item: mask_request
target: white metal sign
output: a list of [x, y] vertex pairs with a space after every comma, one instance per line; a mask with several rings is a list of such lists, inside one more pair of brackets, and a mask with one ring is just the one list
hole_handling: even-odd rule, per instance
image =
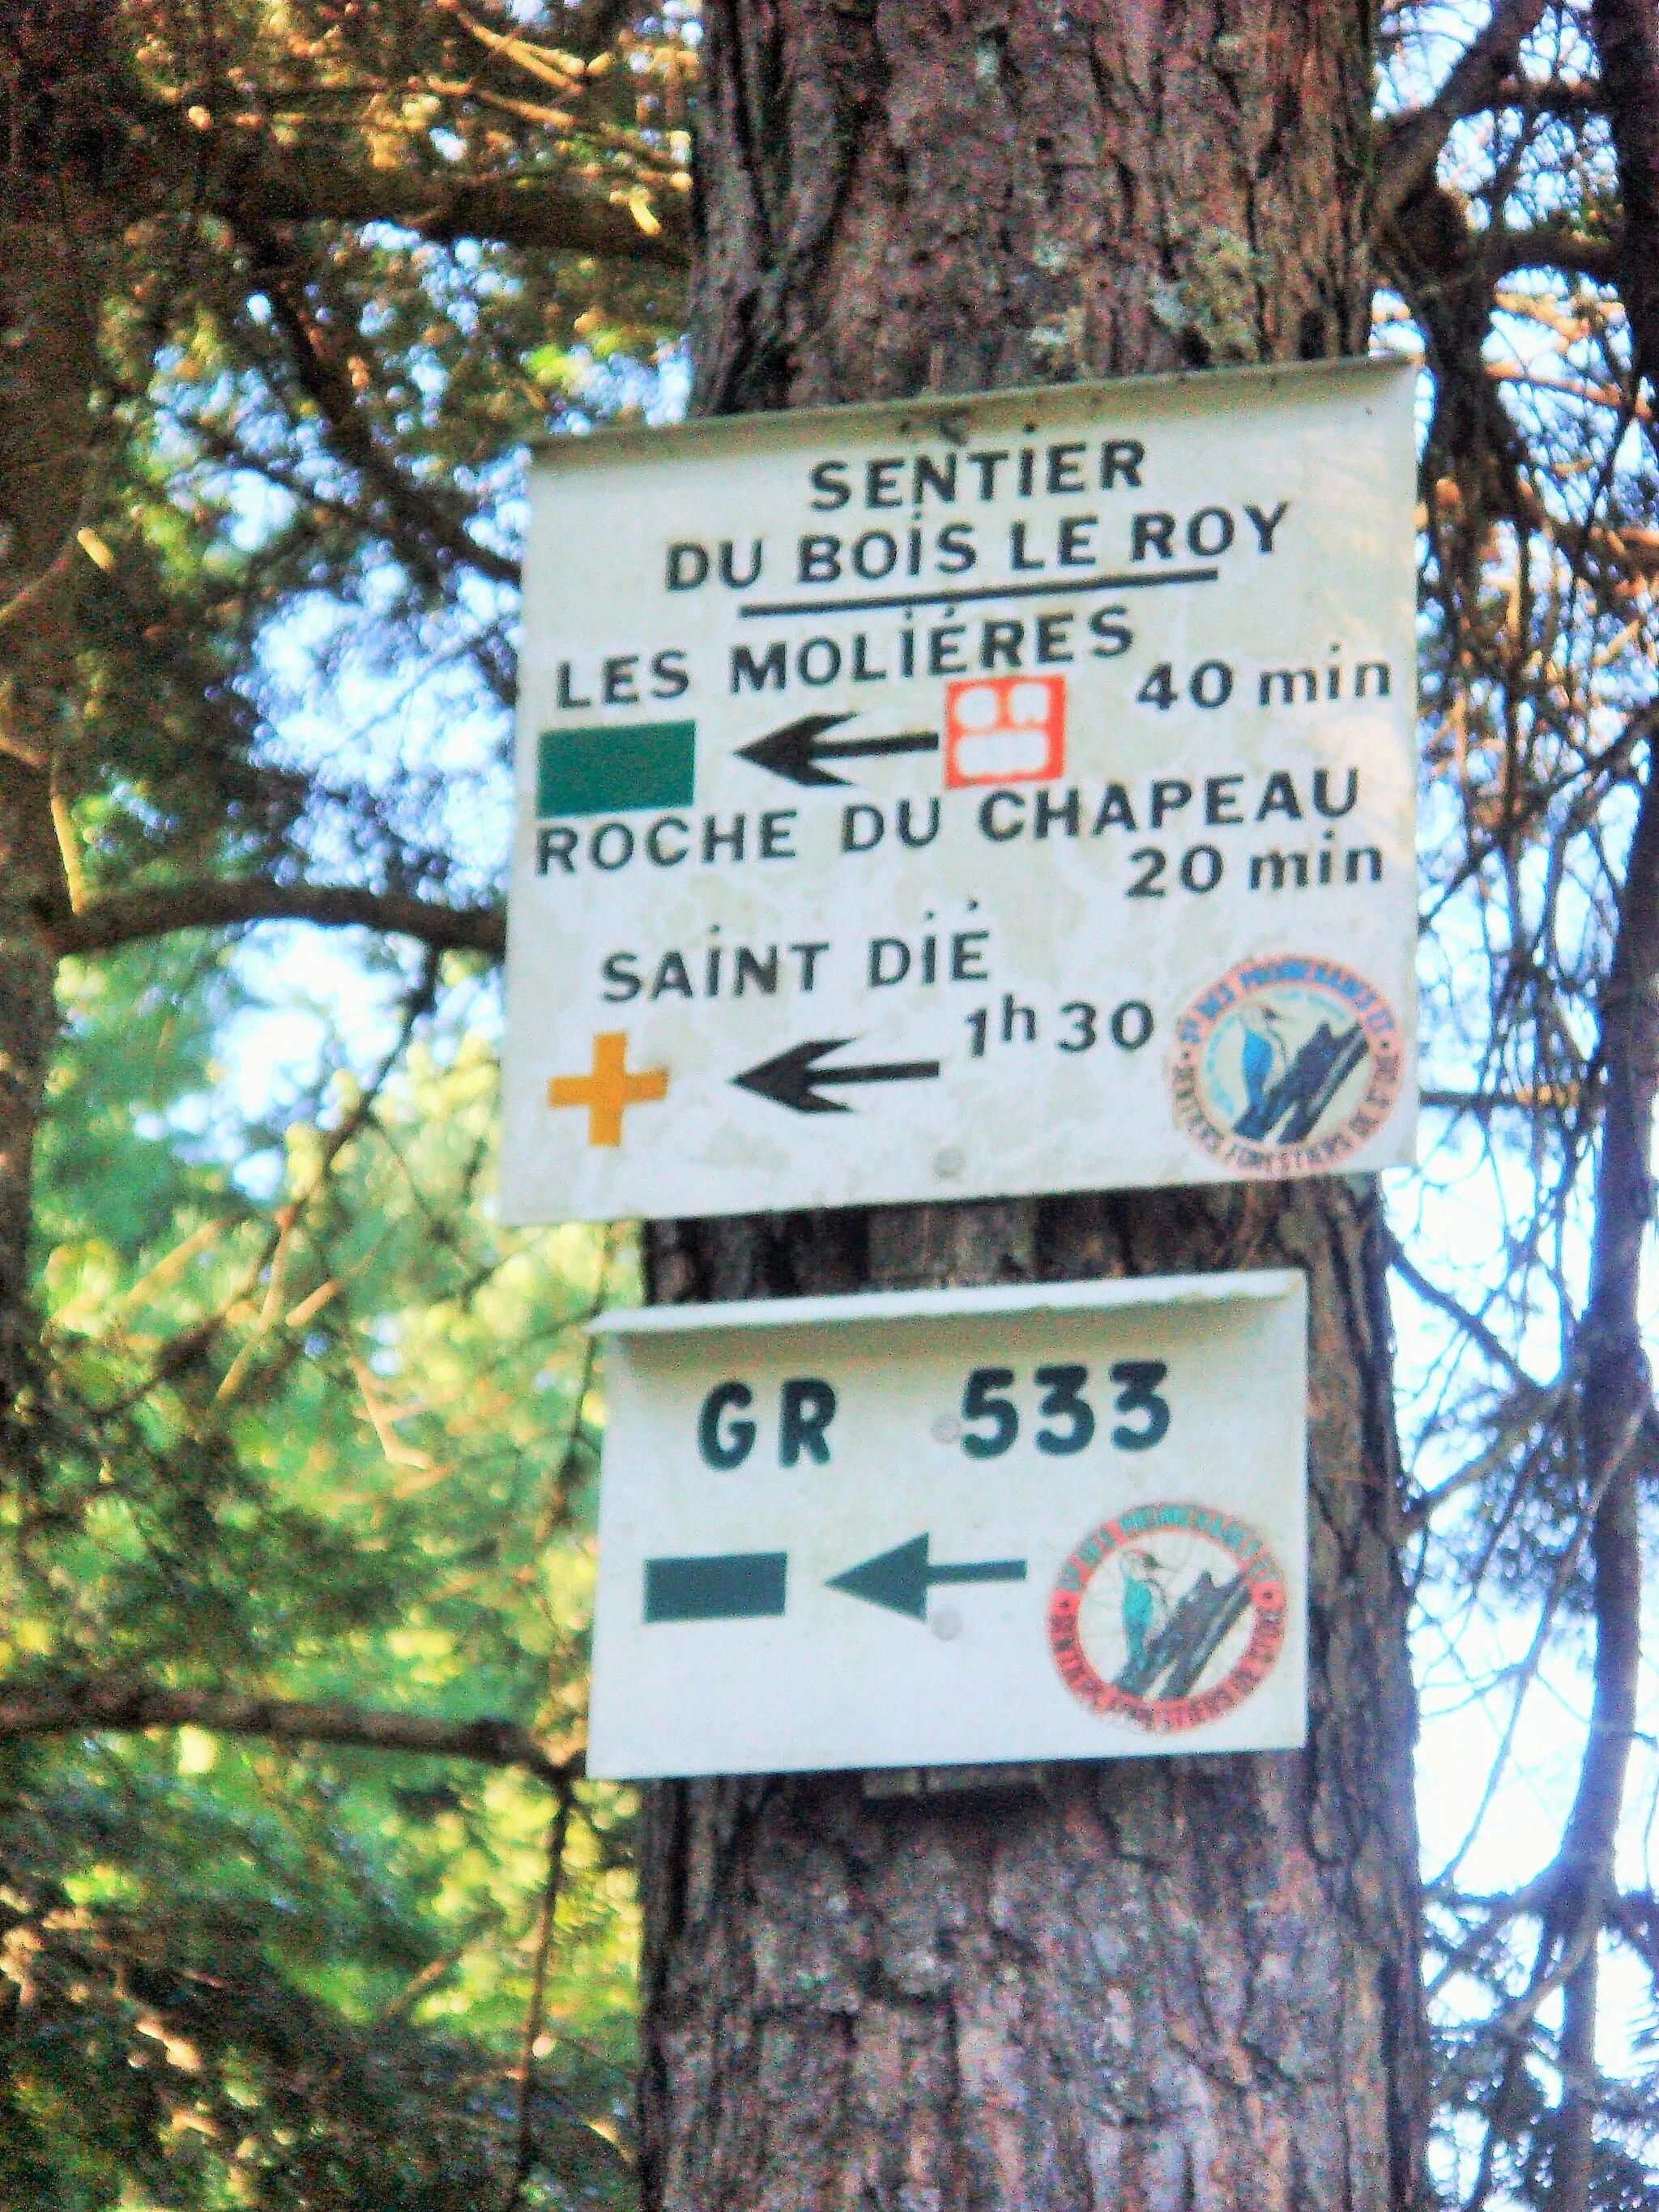
[[1273, 1273], [650, 1310], [605, 1316], [607, 1392], [588, 1771], [613, 1777], [957, 1764], [1292, 1747], [1304, 1741], [1305, 1707], [1305, 1290], [1299, 1273]]
[[533, 471], [510, 933], [502, 1202], [509, 1219], [646, 1217], [1366, 1170], [1407, 1158], [1413, 1137], [1413, 371], [1380, 361], [739, 419], [556, 441]]

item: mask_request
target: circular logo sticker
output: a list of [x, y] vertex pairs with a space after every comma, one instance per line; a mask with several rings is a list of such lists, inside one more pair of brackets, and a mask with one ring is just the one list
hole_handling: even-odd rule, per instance
[[1224, 1512], [1199, 1505], [1173, 1503], [1138, 1506], [1099, 1526], [1073, 1551], [1060, 1574], [1048, 1604], [1048, 1632], [1055, 1662], [1068, 1687], [1090, 1710], [1160, 1733], [1176, 1733], [1206, 1724], [1239, 1706], [1269, 1674], [1284, 1644], [1286, 1604], [1282, 1573], [1268, 1546], [1250, 1527]]
[[1337, 963], [1312, 956], [1279, 956], [1243, 961], [1202, 994], [1178, 1020], [1170, 1073], [1176, 1121], [1188, 1136], [1235, 1172], [1261, 1177], [1290, 1177], [1328, 1170], [1361, 1148], [1385, 1121], [1401, 1090], [1404, 1064], [1400, 1030], [1389, 1004], [1362, 976]]

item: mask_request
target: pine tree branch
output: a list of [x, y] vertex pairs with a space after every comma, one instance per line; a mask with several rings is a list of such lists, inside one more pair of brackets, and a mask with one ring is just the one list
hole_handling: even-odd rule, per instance
[[[331, 323], [316, 311], [309, 294], [316, 275], [271, 227], [247, 219], [240, 232], [252, 254], [254, 280], [270, 302], [273, 320], [287, 341], [288, 357], [298, 385], [321, 416], [339, 455], [359, 475], [368, 497], [364, 505], [380, 507], [380, 527], [407, 564], [429, 584], [441, 589], [453, 568], [469, 568], [501, 584], [518, 585], [520, 563], [477, 542], [440, 497], [416, 483], [383, 444], [373, 422], [359, 401], [350, 356], [343, 353]], [[347, 341], [361, 356], [368, 343], [354, 331]], [[383, 380], [366, 374], [370, 387], [383, 386]]]
[[1527, 1113], [1560, 1112], [1577, 1109], [1583, 1100], [1584, 1086], [1575, 1081], [1487, 1090], [1420, 1089], [1419, 1095], [1419, 1103], [1425, 1107], [1485, 1117], [1503, 1110]]
[[1524, 268], [1553, 268], [1576, 271], [1600, 284], [1612, 285], [1619, 280], [1623, 265], [1623, 249], [1620, 239], [1589, 237], [1565, 224], [1542, 223], [1519, 229], [1498, 228], [1470, 234], [1470, 248], [1492, 277]]
[[61, 912], [42, 920], [43, 932], [58, 957], [95, 954], [183, 929], [230, 927], [262, 921], [298, 921], [329, 927], [359, 927], [411, 937], [438, 950], [473, 951], [498, 962], [505, 954], [505, 920], [499, 908], [452, 908], [408, 894], [374, 891], [357, 887], [247, 879], [200, 879], [96, 898], [76, 913]]
[[1496, 0], [1489, 21], [1463, 54], [1431, 103], [1393, 120], [1383, 134], [1374, 174], [1372, 203], [1375, 220], [1379, 226], [1390, 222], [1408, 198], [1431, 178], [1441, 151], [1457, 121], [1492, 107], [1509, 86], [1518, 46], [1542, 18], [1547, 0]]
[[412, 231], [437, 244], [476, 239], [545, 253], [569, 252], [678, 270], [689, 261], [688, 224], [681, 194], [666, 192], [653, 196], [652, 209], [660, 228], [649, 234], [627, 206], [582, 196], [556, 174], [447, 181], [393, 170], [377, 171], [330, 161], [309, 149], [276, 171], [229, 172], [209, 181], [208, 204], [236, 228], [332, 221], [358, 225], [380, 222]]
[[1382, 135], [1370, 194], [1375, 222], [1389, 224], [1421, 184], [1426, 184], [1455, 125], [1495, 105], [1510, 82], [1517, 46], [1539, 23], [1547, 0], [1498, 0], [1486, 24], [1427, 106], [1395, 118]]
[[564, 1787], [582, 1771], [580, 1759], [556, 1763], [530, 1733], [515, 1723], [491, 1716], [459, 1723], [410, 1713], [205, 1691], [169, 1689], [132, 1682], [81, 1681], [38, 1697], [0, 1698], [0, 1739], [34, 1738], [74, 1733], [135, 1733], [159, 1728], [197, 1727], [209, 1733], [296, 1744], [321, 1743], [425, 1757], [463, 1759], [489, 1766], [522, 1769], [554, 1787]]
[[167, 200], [183, 193], [238, 229], [316, 222], [392, 224], [441, 244], [471, 237], [545, 253], [568, 252], [678, 270], [690, 262], [690, 210], [677, 191], [653, 195], [650, 230], [628, 205], [580, 188], [557, 168], [489, 177], [422, 173], [410, 164], [381, 167], [341, 158], [311, 132], [297, 144], [279, 144], [263, 126], [241, 130], [213, 122], [204, 131], [188, 128], [175, 108], [162, 100], [127, 99], [123, 104], [129, 132], [120, 182], [125, 201]]
[[1530, 268], [1575, 270], [1601, 285], [1622, 278], [1628, 252], [1622, 239], [1589, 238], [1566, 224], [1547, 222], [1520, 228], [1475, 228], [1463, 199], [1430, 178], [1399, 207], [1382, 239], [1391, 276], [1424, 332], [1437, 385], [1435, 420], [1431, 441], [1442, 466], [1455, 465], [1479, 513], [1509, 519], [1522, 528], [1538, 527], [1543, 517], [1529, 485], [1520, 436], [1507, 416], [1481, 352], [1493, 308], [1494, 285], [1508, 272]]
[[1602, 85], [1596, 79], [1531, 79], [1515, 76], [1500, 85], [1484, 106], [1494, 110], [1520, 110], [1527, 113], [1582, 118], [1604, 112], [1606, 103]]

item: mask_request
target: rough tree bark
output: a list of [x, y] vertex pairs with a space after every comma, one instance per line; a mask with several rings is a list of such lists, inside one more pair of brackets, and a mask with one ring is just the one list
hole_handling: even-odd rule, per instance
[[75, 261], [72, 182], [48, 197], [13, 174], [0, 178], [0, 1450], [15, 1451], [33, 1411], [33, 1333], [27, 1273], [33, 1147], [49, 1056], [56, 1043], [55, 960], [40, 932], [39, 915], [69, 902], [52, 813], [54, 757], [74, 668], [65, 600], [88, 477], [89, 404], [97, 365], [87, 291]]
[[[1396, 1477], [1381, 1224], [1372, 1188], [1336, 1180], [1288, 1188], [1114, 1195], [660, 1225], [648, 1243], [653, 1296], [667, 1300], [1291, 1263], [1307, 1269], [1312, 1298], [1310, 1739], [1305, 1753], [1059, 1765], [1037, 1777], [769, 1778], [659, 1785], [647, 1793], [641, 1865], [646, 1918], [641, 2171], [651, 2212], [844, 2208], [1343, 2212], [1421, 2203], [1425, 2075], [1404, 1605], [1393, 1542]], [[923, 6], [919, 0], [708, 0], [695, 295], [697, 404], [719, 412], [1362, 350], [1369, 325], [1364, 189], [1371, 76], [1365, 10], [1344, 0], [1275, 0], [1244, 13], [1126, 0]]]

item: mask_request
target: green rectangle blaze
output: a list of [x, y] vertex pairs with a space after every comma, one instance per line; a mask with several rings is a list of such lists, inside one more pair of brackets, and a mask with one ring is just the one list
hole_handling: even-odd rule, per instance
[[537, 817], [584, 816], [690, 806], [694, 796], [696, 722], [682, 720], [619, 726], [604, 726], [542, 732], [538, 745]]
[[774, 1553], [649, 1559], [645, 1563], [644, 1619], [648, 1623], [782, 1616], [786, 1609], [787, 1553]]

